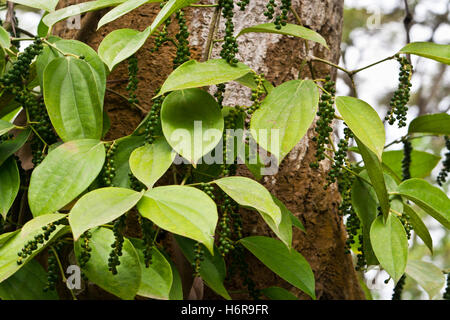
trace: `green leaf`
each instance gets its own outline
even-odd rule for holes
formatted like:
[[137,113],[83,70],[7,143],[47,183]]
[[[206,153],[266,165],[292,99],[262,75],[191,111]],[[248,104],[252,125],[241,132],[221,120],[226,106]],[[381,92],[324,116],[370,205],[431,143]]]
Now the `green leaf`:
[[405,271],[408,253],[408,242],[405,230],[401,222],[394,216],[391,213],[384,224],[383,217],[379,216],[372,224],[370,232],[370,237],[373,250],[382,267],[388,272],[395,282],[399,280]]
[[4,28],[0,26],[0,46],[4,48],[10,48],[11,44],[10,36],[9,32],[4,29]]
[[304,292],[314,299],[315,299],[315,284],[314,275],[309,264],[302,255],[293,249],[289,250],[283,243],[273,238],[258,236],[252,236],[240,240],[241,243],[254,255],[271,270],[281,277],[283,279]]
[[137,136],[129,135],[116,140],[115,147],[116,145],[116,150],[114,153],[113,157],[115,168],[115,176],[112,181],[114,186],[129,188],[130,186],[130,181],[129,172],[130,174],[129,160],[131,153],[137,148],[143,145],[145,141],[145,136]]
[[[228,300],[232,300],[223,284],[226,277],[226,267],[225,262],[218,250],[214,246],[214,255],[212,256],[208,251],[204,252],[204,260],[201,262],[200,275],[207,285],[218,294]],[[174,236],[183,253],[189,262],[192,263],[195,261],[195,242],[189,239],[177,236]]]
[[404,203],[404,214],[405,214],[409,217],[409,221],[411,224],[413,228],[415,233],[423,240],[426,246],[430,249],[431,253],[433,253],[433,241],[429,232],[428,229],[419,216],[412,207]]
[[414,42],[408,44],[399,51],[401,53],[418,55],[427,58],[449,65],[450,65],[450,45],[446,45],[429,42]]
[[[235,80],[237,82],[254,90],[258,90],[258,85],[255,80],[254,75],[254,73],[250,72]],[[270,82],[265,79],[263,79],[263,86],[266,92],[269,93],[274,89],[274,86]]]
[[105,157],[105,149],[103,145],[100,141],[87,139],[82,139],[65,143],[49,153],[42,163],[32,171],[28,196],[29,203],[33,216],[37,216],[49,213],[53,213],[72,201],[86,189],[94,180],[102,169]]
[[450,135],[450,115],[446,113],[439,113],[437,114],[431,114],[420,116],[411,121],[408,128],[408,133],[428,133],[441,135]]
[[[52,214],[50,220],[48,216],[41,216],[33,219],[26,223],[21,231],[16,233],[12,233],[8,235],[6,240],[0,247],[0,283],[7,279],[30,261],[40,252],[47,247],[50,242],[66,233],[70,230],[67,226],[61,225],[57,225],[55,231],[50,235],[49,240],[37,245],[38,247],[31,255],[24,259],[22,264],[18,265],[17,262],[18,257],[17,253],[22,250],[22,249],[27,242],[33,240],[35,236],[43,232],[42,227],[46,225],[56,217],[58,221],[63,215],[56,215]],[[2,241],[0,237],[0,244]]]
[[[129,239],[124,238],[122,253],[120,257],[120,264],[117,268],[118,273],[114,275],[108,269],[108,260],[111,249],[110,245],[116,241],[112,230],[104,228],[98,228],[92,231],[92,236],[90,239],[89,244],[92,251],[90,252],[91,256],[83,270],[88,279],[103,289],[124,300],[132,300],[137,295],[141,280],[141,271],[138,254]],[[74,248],[78,260],[82,249],[80,241],[76,241]]]
[[281,209],[273,200],[272,196],[266,188],[257,182],[249,178],[235,176],[233,177],[226,177],[214,181],[219,187],[235,201],[241,205],[251,207],[259,211],[264,213],[273,220],[276,226],[280,225],[282,218]]
[[142,32],[131,29],[121,29],[115,30],[107,35],[102,41],[99,46],[98,51],[99,56],[108,67],[110,71],[119,63],[130,57],[140,49],[150,35],[150,26]]
[[318,88],[312,80],[291,80],[282,84],[271,91],[262,102],[260,107],[252,117],[250,126],[252,135],[261,147],[269,151],[276,156],[279,164],[282,160],[302,138],[305,134],[313,121],[318,107],[319,95]]
[[39,22],[37,29],[37,36],[42,37],[46,37],[48,33],[49,29],[49,27],[43,22],[43,18],[49,13],[47,12],[46,11],[43,15],[43,16]]
[[134,150],[131,154],[129,162],[131,171],[135,177],[145,184],[148,188],[152,188],[153,186],[163,175],[170,167],[176,155],[163,137],[151,144],[146,144],[143,146]]
[[115,20],[124,15],[132,11],[146,3],[155,2],[159,2],[159,0],[152,1],[146,0],[129,0],[114,8],[102,17],[98,23],[98,25],[97,30],[104,25]]
[[279,225],[277,226],[269,215],[262,211],[258,211],[264,220],[279,239],[291,250],[292,244],[292,217],[293,215],[286,207],[281,201],[272,195],[273,200],[280,209],[281,213],[281,220]]
[[171,288],[169,294],[169,300],[183,300],[183,293],[181,277],[175,265],[172,261],[168,260],[170,264],[172,272],[172,276],[173,280]]
[[287,290],[283,288],[273,286],[275,287],[271,287],[267,288],[261,290],[264,296],[271,300],[299,300],[296,296]]
[[0,182],[1,180],[0,189],[0,215],[5,221],[9,210],[11,207],[18,193],[20,185],[20,177],[16,161],[15,161],[14,157],[9,157],[0,167]]
[[0,298],[3,300],[59,300],[56,290],[52,290],[45,292],[44,289],[47,284],[47,273],[41,265],[36,260],[32,260],[13,275],[4,281],[0,283]]
[[240,31],[237,37],[247,33],[255,32],[264,33],[272,33],[285,35],[297,37],[307,40],[313,41],[323,45],[324,47],[328,48],[326,41],[320,34],[308,28],[299,25],[293,24],[287,24],[280,29],[277,29],[274,23],[265,23],[246,28]]
[[2,120],[0,120],[0,136],[6,133],[15,128],[15,125],[9,122]]
[[157,187],[147,191],[144,196],[138,204],[137,207],[142,216],[152,221],[161,228],[170,232],[187,237],[202,243],[213,253],[214,234],[218,219],[217,207],[213,200],[203,192],[195,188],[186,186],[174,186],[167,186]]
[[407,198],[412,201],[417,205],[447,228],[450,229],[450,200],[444,192],[439,188],[432,185],[426,181],[421,179],[414,178],[405,181],[399,185],[399,194]]
[[145,265],[145,260],[143,251],[145,247],[143,241],[139,239],[130,239],[139,256],[141,272],[141,283],[137,295],[154,299],[159,299],[168,300],[173,281],[173,275],[171,265],[155,246],[152,249],[151,263],[148,268]]
[[[423,151],[414,150],[411,152],[411,156],[410,173],[412,178],[424,178],[430,175],[432,170],[439,162],[441,158],[440,157]],[[395,151],[389,151],[383,152],[382,156],[382,160],[384,164],[391,168],[394,173],[400,177],[402,176],[402,162],[404,155],[402,150],[397,150]]]
[[21,148],[25,143],[30,135],[31,131],[31,128],[27,128],[19,133],[16,137],[10,140],[4,141],[0,144],[0,165],[2,165],[5,161],[7,159]]
[[57,3],[58,5],[59,0],[44,0],[46,1],[38,0],[10,0],[11,2],[19,4],[30,7],[44,10],[50,12],[55,10]]
[[406,274],[415,280],[428,294],[430,300],[437,296],[445,285],[446,281],[445,277],[443,273],[439,268],[432,264],[428,262],[421,261],[415,260],[411,260],[407,262],[406,270]]
[[[56,49],[55,49],[49,46],[45,46],[41,53],[39,55],[36,60],[36,70],[41,88],[43,87],[43,81],[44,71],[48,64],[55,59],[62,56],[61,55]],[[62,40],[58,38],[52,40],[52,42],[58,41]]]
[[161,111],[161,120],[163,133],[171,147],[178,153],[193,164],[194,168],[200,159],[217,145],[223,136],[224,122],[219,105],[213,97],[206,91],[196,88],[172,92],[164,100]]
[[103,88],[98,87],[96,77],[96,73],[87,62],[80,59],[76,59],[72,57],[61,57],[54,60],[48,64],[44,72],[44,98],[50,119],[56,131],[63,141],[67,141],[86,138],[87,139],[100,139],[102,135],[103,115],[103,99],[101,99]]
[[160,11],[154,20],[149,28],[151,29],[150,34],[153,34],[161,24],[165,21],[174,13],[180,9],[190,5],[191,4],[197,1],[195,0],[169,0]]
[[306,233],[306,230],[302,223],[297,216],[296,216],[291,212],[289,211],[291,215],[291,217],[292,225],[299,229],[300,230]]
[[194,60],[187,61],[172,72],[168,77],[162,86],[158,94],[158,96],[171,91],[193,88],[195,88],[232,81],[242,77],[252,71],[249,67],[239,62],[236,66],[232,66],[223,59],[216,59],[203,62],[198,62]]
[[142,196],[143,194],[129,189],[112,187],[97,189],[86,194],[80,198],[71,210],[69,216],[69,222],[74,236],[74,240],[76,240],[86,231],[92,228],[106,224],[118,218],[135,206]]
[[55,11],[50,13],[43,18],[43,22],[50,27],[56,23],[60,21],[64,20],[72,16],[79,15],[88,12],[102,9],[108,7],[114,6],[122,3],[128,0],[99,0],[97,1],[90,1],[69,6]]
[[336,106],[339,112],[348,126],[359,140],[370,150],[375,153],[380,160],[384,149],[385,139],[385,133],[384,126],[377,113],[370,105],[362,100],[352,97],[346,97],[342,96],[336,98]]

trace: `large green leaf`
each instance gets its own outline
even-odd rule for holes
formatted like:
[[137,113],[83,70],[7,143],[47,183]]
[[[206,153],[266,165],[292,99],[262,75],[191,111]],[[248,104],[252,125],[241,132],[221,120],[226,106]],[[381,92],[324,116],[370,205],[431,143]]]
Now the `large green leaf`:
[[427,58],[449,65],[450,65],[450,45],[446,45],[429,42],[414,42],[408,44],[398,52],[417,55]]
[[167,141],[174,150],[194,165],[206,154],[214,148],[219,143],[223,136],[224,122],[220,108],[217,102],[210,94],[203,90],[196,88],[179,91],[175,91],[169,94],[164,100],[161,111],[161,115],[162,129]]
[[445,276],[441,270],[437,267],[431,263],[423,261],[414,260],[410,260],[407,264],[406,269],[406,274],[415,280],[428,294],[430,299],[432,299],[438,295],[440,291],[444,286],[446,282]]
[[97,29],[98,29],[104,25],[115,20],[124,15],[132,11],[146,3],[155,2],[161,2],[158,0],[128,0],[109,11],[109,12],[102,17],[98,23],[98,25]]
[[57,3],[58,5],[59,0],[44,0],[46,1],[38,0],[9,0],[14,3],[15,3],[34,8],[41,9],[45,11],[51,12],[55,10]]
[[207,86],[232,81],[242,77],[252,71],[249,67],[239,62],[236,66],[232,66],[223,59],[216,59],[203,62],[198,62],[194,60],[187,61],[172,72],[165,81],[159,92],[158,96],[171,91]]
[[46,215],[35,218],[26,223],[21,231],[8,235],[6,241],[0,245],[0,283],[12,275],[30,261],[50,243],[55,239],[70,231],[69,227],[62,225],[57,225],[55,231],[50,235],[49,240],[37,245],[39,247],[29,256],[23,260],[22,264],[17,264],[18,257],[17,253],[21,251],[25,244],[29,241],[33,240],[36,235],[43,233],[42,227],[48,224],[48,221],[55,221],[54,217],[56,217],[58,221],[63,215],[57,215],[51,214],[51,218]]
[[15,128],[14,124],[11,123],[7,121],[1,120],[0,121],[0,136],[6,133]]
[[433,241],[428,229],[426,225],[425,225],[420,217],[413,208],[405,203],[404,204],[404,214],[405,214],[409,217],[409,221],[411,224],[415,233],[423,240],[425,244],[430,250],[433,254]]
[[[98,228],[92,231],[92,237],[90,238],[89,245],[92,251],[90,252],[91,256],[83,270],[88,279],[96,284],[103,289],[124,300],[132,300],[137,295],[141,280],[141,271],[138,254],[130,241],[126,237],[124,240],[122,254],[119,258],[121,263],[117,268],[118,273],[114,275],[108,269],[108,260],[111,249],[111,245],[116,240],[112,231],[105,228]],[[80,241],[77,241],[74,247],[77,258],[79,258],[82,249]]]
[[65,143],[49,153],[42,163],[38,167],[34,169],[31,178],[28,196],[30,208],[34,216],[37,216],[49,213],[53,213],[72,201],[92,183],[102,169],[105,157],[105,149],[103,145],[100,141],[88,139],[82,139]]
[[314,275],[309,264],[303,256],[293,249],[289,250],[283,243],[273,238],[258,236],[251,236],[240,240],[241,243],[253,254],[272,271],[291,284],[304,292],[314,299],[315,299],[315,284]]
[[370,232],[370,237],[373,250],[382,267],[385,269],[394,280],[396,282],[400,279],[404,272],[406,267],[408,252],[408,242],[405,230],[401,222],[394,215],[390,214],[384,224],[383,216],[379,216],[372,224]]
[[318,88],[312,80],[292,80],[282,84],[271,91],[263,101],[260,107],[252,117],[250,126],[252,135],[261,147],[269,151],[276,156],[279,164],[282,160],[303,137],[312,123],[316,114],[319,98]]
[[0,46],[4,48],[9,48],[11,45],[10,35],[8,31],[7,31],[2,27],[0,27]]
[[20,185],[20,177],[16,161],[15,161],[14,157],[9,157],[0,167],[0,215],[5,219],[18,193]]
[[32,260],[13,275],[4,281],[0,283],[0,299],[5,300],[58,300],[58,296],[55,290],[44,291],[44,289],[47,285],[47,273],[41,265],[36,260]]
[[97,189],[86,194],[79,199],[70,212],[69,217],[69,221],[75,241],[86,231],[92,228],[106,224],[116,219],[134,207],[141,198],[142,194],[130,189],[111,187]]
[[14,138],[0,143],[0,165],[2,165],[6,159],[7,159],[20,149],[25,143],[28,139],[31,133],[31,128],[27,128],[27,129],[22,131]]
[[44,98],[50,119],[56,131],[63,141],[67,141],[86,138],[87,139],[100,139],[102,136],[103,114],[103,99],[101,99],[102,93],[104,89],[99,87],[96,79],[96,73],[92,67],[85,61],[71,57],[62,57],[55,59],[48,64],[44,72]]
[[399,185],[399,194],[409,199],[438,221],[447,228],[450,229],[450,200],[444,192],[439,188],[434,186],[422,179],[413,178],[405,181]]
[[[441,158],[440,157],[423,151],[413,150],[411,154],[410,173],[412,178],[424,178],[430,175],[432,170],[439,162]],[[389,151],[383,152],[382,157],[382,162],[390,168],[391,168],[394,173],[400,177],[402,176],[402,162],[404,155],[402,150],[396,150],[394,151]]]
[[314,31],[308,28],[299,25],[293,24],[287,24],[280,29],[277,29],[274,23],[266,23],[249,27],[244,29],[240,31],[237,37],[244,34],[253,32],[266,33],[273,33],[297,37],[302,38],[306,40],[310,40],[321,44],[327,48],[328,48],[326,41],[321,35]]
[[[228,293],[223,283],[226,277],[226,267],[225,262],[218,250],[214,246],[214,257],[208,252],[204,252],[204,259],[201,263],[199,272],[201,277],[210,288],[227,300],[232,300]],[[180,236],[176,236],[175,238],[183,253],[189,262],[192,263],[195,261],[195,242],[189,239]]]
[[439,113],[437,114],[431,114],[420,116],[411,121],[408,128],[408,133],[426,133],[437,134],[450,135],[450,114],[444,113]]
[[226,177],[214,181],[217,185],[235,201],[241,205],[251,207],[261,212],[263,212],[272,219],[276,226],[280,225],[282,218],[281,209],[273,200],[272,196],[266,188],[257,182],[249,178],[235,176],[233,177]]
[[352,97],[341,96],[336,98],[336,107],[347,125],[352,131],[366,147],[376,154],[379,159],[381,159],[381,155],[384,149],[385,139],[385,133],[384,126],[377,113],[369,104],[362,100]]
[[115,175],[113,179],[113,185],[126,188],[130,187],[130,180],[129,173],[131,173],[129,165],[129,159],[132,152],[137,148],[143,145],[145,141],[145,135],[141,136],[137,136],[129,135],[131,136],[126,136],[119,139],[115,141],[116,150],[114,153],[113,157],[115,168]]
[[[48,64],[55,59],[62,56],[55,48],[49,46],[45,46],[41,53],[39,55],[36,60],[36,70],[38,77],[40,86],[43,87],[43,81],[44,71]],[[57,38],[52,38],[54,39],[48,41],[53,43],[56,41],[61,41],[61,39]]]
[[131,170],[134,176],[144,183],[148,188],[152,188],[159,178],[161,178],[165,172],[169,169],[176,155],[163,137],[151,144],[147,144],[134,150],[131,155],[129,161]]
[[169,298],[173,280],[173,275],[171,265],[155,246],[152,249],[151,263],[148,268],[145,265],[145,260],[143,251],[144,249],[144,244],[142,240],[138,239],[130,239],[138,254],[140,262],[141,272],[141,281],[139,289],[137,293],[140,296],[156,299],[168,300]]
[[218,219],[217,207],[213,200],[203,192],[195,188],[186,186],[163,186],[151,189],[146,192],[137,207],[142,216],[149,219],[161,228],[173,233],[187,237],[202,243],[213,253],[214,234]]
[[283,288],[279,287],[271,287],[263,289],[261,291],[264,295],[265,296],[271,300],[298,300],[298,298],[293,294],[287,290]]

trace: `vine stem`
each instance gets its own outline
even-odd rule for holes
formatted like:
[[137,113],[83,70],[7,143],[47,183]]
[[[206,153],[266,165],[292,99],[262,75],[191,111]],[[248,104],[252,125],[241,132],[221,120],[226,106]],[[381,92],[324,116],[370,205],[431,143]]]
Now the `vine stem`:
[[107,91],[116,95],[127,101],[130,105],[138,109],[143,113],[141,114],[146,114],[149,112],[144,109],[144,108],[137,104],[133,102],[132,104],[127,97],[120,93],[116,91],[109,88],[106,88],[106,92]]
[[209,28],[205,49],[203,53],[202,60],[202,61],[206,61],[210,58],[214,41],[213,41],[220,18],[220,14],[221,8],[217,6],[213,14]]
[[[56,251],[52,245],[51,247],[50,247],[54,254],[58,264],[58,266],[60,270],[63,282],[67,285],[67,278],[65,277],[64,270],[62,266],[62,264]],[[70,292],[72,296],[73,300],[77,300],[77,299],[72,289],[69,289]]]
[[53,48],[65,56],[70,56],[75,58],[80,59],[80,56],[74,54],[68,53],[67,53],[63,51],[53,44],[44,38],[42,38],[42,41],[48,46]]
[[[346,167],[341,165],[340,167],[345,170],[359,178],[368,184],[368,185],[373,186],[372,183],[367,180],[361,176],[357,173],[351,170]],[[330,161],[334,162],[334,159],[325,153],[324,152],[324,156],[330,160]]]

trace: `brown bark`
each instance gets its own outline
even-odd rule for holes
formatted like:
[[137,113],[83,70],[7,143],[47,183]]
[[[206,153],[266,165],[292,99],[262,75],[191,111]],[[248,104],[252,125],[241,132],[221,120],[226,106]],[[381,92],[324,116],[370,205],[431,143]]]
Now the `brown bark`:
[[[263,182],[273,194],[283,201],[286,205],[305,225],[307,233],[295,230],[293,245],[311,264],[316,278],[316,294],[318,299],[364,299],[350,256],[344,253],[346,233],[341,219],[338,214],[339,195],[334,187],[324,191],[325,173],[330,164],[325,161],[319,170],[310,169],[309,164],[314,158],[314,145],[309,142],[315,131],[311,128],[305,137],[284,160],[277,175],[266,177]],[[255,70],[264,73],[268,80],[277,85],[283,82],[297,77],[302,60],[306,55],[304,43],[301,39],[276,35],[258,34],[250,34],[239,38],[240,51],[239,58]],[[318,32],[327,40],[330,50],[310,42],[310,53],[337,63],[339,59],[343,6],[343,0],[322,0],[318,1],[294,0],[292,5],[305,25]],[[152,54],[147,50],[153,46],[153,40],[149,40],[138,53],[140,83],[138,93],[141,103],[146,109],[150,108],[151,97],[172,70],[171,63],[175,50],[171,44],[164,45],[158,53]],[[85,41],[96,49],[103,38],[110,32],[119,28],[130,28],[142,30],[151,23],[159,9],[159,4],[149,4],[103,27],[98,32],[82,30]],[[112,126],[107,138],[117,138],[131,133],[141,120],[140,113],[128,106],[126,102],[114,95],[106,94],[105,107],[111,119]],[[186,10],[191,33],[192,58],[200,60],[204,54],[209,27],[215,8],[189,8]],[[251,275],[259,289],[275,285],[287,288],[305,300],[307,296],[294,289],[267,269],[249,253],[247,257],[250,265]],[[265,6],[265,0],[252,0],[244,13],[235,8],[235,32],[247,26],[266,22],[263,13]],[[246,234],[272,235],[265,223],[253,212],[244,212]],[[231,105],[247,102],[248,89],[233,84],[228,87],[224,102]],[[108,80],[127,79],[127,64],[120,64],[109,76]],[[77,34],[77,30],[68,30],[63,22],[55,28],[55,33],[65,38],[72,38]],[[329,67],[325,65],[313,64],[315,77],[321,78],[330,73]],[[109,82],[108,88],[125,94],[125,84],[118,82]],[[242,278],[226,284],[232,290],[242,290]],[[222,19],[216,38],[220,38],[225,24]],[[213,57],[217,57],[220,47],[219,43],[213,47]],[[211,291],[205,290],[205,298],[217,298]],[[306,67],[301,73],[301,77],[312,77]],[[66,6],[76,1],[60,1],[60,6]],[[248,295],[231,295],[235,298],[248,298]],[[250,174],[243,168],[239,172],[244,175]],[[290,22],[295,23],[294,17],[290,14]],[[83,18],[82,23],[90,18]]]

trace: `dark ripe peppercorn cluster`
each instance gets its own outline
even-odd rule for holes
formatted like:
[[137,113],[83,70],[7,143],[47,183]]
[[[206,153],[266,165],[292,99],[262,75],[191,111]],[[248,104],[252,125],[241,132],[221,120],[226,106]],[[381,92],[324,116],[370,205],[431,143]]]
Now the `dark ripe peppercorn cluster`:
[[394,124],[397,119],[399,128],[406,126],[406,123],[408,107],[406,106],[410,98],[411,78],[413,68],[407,58],[398,56],[396,58],[400,65],[399,79],[399,83],[398,87],[393,96],[390,102],[390,106],[391,108],[385,118],[391,126]]
[[331,76],[326,76],[325,80],[324,89],[325,90],[322,94],[320,100],[317,115],[319,118],[316,123],[315,131],[318,135],[311,139],[317,144],[315,156],[318,161],[310,163],[311,168],[319,168],[319,162],[325,159],[325,146],[331,142],[329,138],[330,135],[333,130],[331,124],[334,118],[335,112],[334,106],[335,86],[335,82],[331,80]]
[[220,53],[221,58],[225,59],[229,64],[234,65],[238,64],[238,59],[235,57],[238,52],[238,45],[236,39],[233,35],[234,31],[234,25],[232,20],[233,16],[234,0],[219,0],[219,6],[222,10],[222,16],[226,19],[225,26],[225,33],[224,42],[222,46],[222,49]]
[[407,275],[403,274],[395,286],[393,291],[392,300],[401,300],[401,298],[402,294],[406,279],[406,276]]
[[247,109],[247,113],[251,115],[252,114],[261,107],[261,97],[265,94],[265,90],[263,82],[264,80],[264,75],[255,74],[253,75],[256,85],[257,83],[257,87],[256,89],[252,89],[251,100],[253,102],[251,106]]
[[59,277],[58,266],[58,264],[56,254],[62,249],[63,243],[57,243],[56,245],[52,246],[52,250],[49,250],[48,254],[48,258],[47,263],[48,261],[47,276],[47,283],[43,290],[45,292],[52,290],[55,290],[56,284]]
[[402,170],[402,179],[403,181],[411,178],[410,170],[411,160],[411,154],[413,149],[412,146],[411,142],[408,140],[404,140],[403,143],[403,149]]
[[127,86],[126,89],[128,91],[129,97],[128,101],[132,104],[139,104],[139,101],[137,97],[136,92],[138,85],[139,80],[137,76],[138,70],[138,59],[136,55],[132,55],[128,60],[128,71],[129,81]]
[[179,27],[179,31],[175,36],[178,42],[177,47],[176,56],[173,61],[173,68],[176,69],[180,65],[189,60],[191,54],[189,48],[189,40],[188,42],[189,33],[185,17],[184,16],[184,12],[181,10],[176,13],[176,17]]
[[224,93],[225,93],[226,85],[222,83],[223,84],[218,84],[216,87],[217,89],[215,93],[214,92],[214,97],[217,99],[218,103],[221,108],[223,107]]
[[155,231],[153,228],[153,224],[150,220],[140,217],[139,216],[142,233],[142,238],[144,242],[144,248],[143,252],[144,256],[144,260],[146,268],[150,266],[152,262],[152,258],[153,250],[155,243],[154,244],[155,236]]
[[443,298],[445,300],[450,300],[450,273],[448,274],[447,275],[447,280],[445,292],[444,291]]
[[439,173],[437,179],[437,183],[441,186],[446,182],[448,174],[450,171],[450,137],[446,136],[445,137],[445,143],[447,151],[445,155],[445,159],[443,162],[443,167]]
[[104,145],[107,150],[104,167],[103,167],[101,175],[102,179],[102,182],[105,187],[109,187],[113,186],[113,180],[115,176],[116,172],[114,158],[113,160],[114,156],[117,146],[113,143],[108,143]]
[[161,128],[160,113],[163,101],[165,97],[161,96],[154,99],[152,107],[148,115],[147,122],[145,128],[145,137],[146,143],[152,144],[155,140],[157,136],[161,133]]
[[90,258],[92,249],[89,244],[91,239],[92,235],[90,231],[87,231],[81,235],[80,238],[81,250],[79,260],[80,268],[83,269],[86,265]]
[[108,262],[109,271],[114,275],[118,274],[117,268],[120,264],[120,256],[122,256],[122,251],[123,247],[124,239],[122,232],[126,225],[126,215],[122,215],[121,217],[117,219],[114,223],[113,230],[115,241],[111,245],[112,250],[109,257]]
[[204,250],[202,246],[199,242],[196,242],[194,246],[194,260],[192,263],[192,267],[194,270],[194,277],[196,277],[200,276],[200,273],[201,263],[204,259]]

